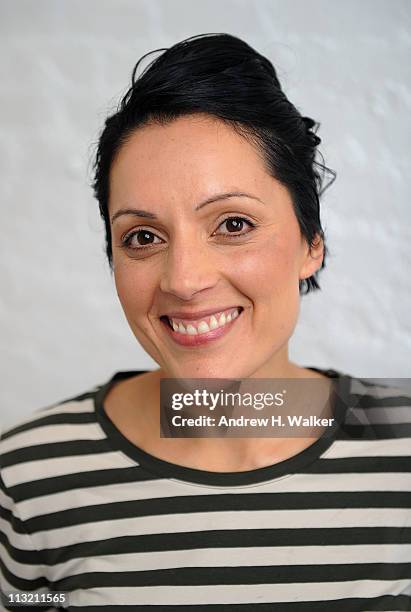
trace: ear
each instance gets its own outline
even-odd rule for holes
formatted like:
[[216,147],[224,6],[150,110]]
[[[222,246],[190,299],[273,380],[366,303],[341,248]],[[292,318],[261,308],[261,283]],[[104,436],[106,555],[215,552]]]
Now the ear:
[[323,240],[319,234],[316,235],[310,248],[305,239],[304,240],[305,247],[302,258],[299,276],[300,280],[308,278],[314,274],[321,266],[324,256],[324,244]]

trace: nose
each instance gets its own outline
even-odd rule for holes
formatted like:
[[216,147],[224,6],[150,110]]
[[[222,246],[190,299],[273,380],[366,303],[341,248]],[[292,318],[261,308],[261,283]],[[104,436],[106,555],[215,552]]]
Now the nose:
[[183,240],[170,244],[164,263],[164,267],[161,278],[160,287],[163,292],[170,293],[182,300],[190,300],[199,292],[214,287],[218,281],[219,274],[218,269],[218,264],[209,247],[198,239],[193,239],[189,240],[186,235]]

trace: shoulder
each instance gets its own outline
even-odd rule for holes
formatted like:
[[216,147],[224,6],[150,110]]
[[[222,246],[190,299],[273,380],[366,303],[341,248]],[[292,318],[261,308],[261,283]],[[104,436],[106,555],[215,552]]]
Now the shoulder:
[[[347,439],[378,440],[393,441],[392,447],[397,440],[396,449],[410,445],[411,431],[411,379],[373,379],[348,377],[348,385],[346,401],[347,408],[344,419],[344,431]],[[408,455],[411,448],[408,446]]]
[[12,425],[8,426],[2,430],[0,437],[0,448],[5,439],[13,438],[18,434],[29,431],[48,425],[59,423],[63,421],[67,422],[71,414],[74,421],[76,420],[75,414],[80,414],[83,412],[89,412],[93,410],[95,396],[102,385],[97,385],[88,390],[47,406],[38,409],[34,411],[26,417],[21,419]]
[[52,457],[66,456],[78,452],[84,452],[84,441],[92,442],[103,438],[104,434],[97,425],[95,411],[95,398],[100,389],[104,386],[100,384],[86,391],[35,411],[25,418],[2,431],[0,438],[0,464],[1,474],[5,483],[15,484],[13,474],[31,470],[37,464]]

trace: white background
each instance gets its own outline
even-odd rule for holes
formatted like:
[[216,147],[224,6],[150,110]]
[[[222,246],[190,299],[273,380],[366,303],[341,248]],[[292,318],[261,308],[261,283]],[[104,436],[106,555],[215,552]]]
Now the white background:
[[150,369],[156,366],[137,344],[123,315],[105,257],[103,226],[90,186],[94,145],[107,114],[113,110],[129,83],[132,68],[142,54],[203,32],[228,32],[244,39],[272,61],[288,96],[301,112],[320,121],[321,150],[327,164],[338,172],[337,180],[322,202],[322,218],[331,254],[319,278],[322,290],[302,298],[300,321],[290,344],[290,357],[300,365],[332,368],[361,377],[411,377],[411,235],[410,224],[411,4],[408,0],[113,0],[3,0],[0,4],[0,196],[1,210],[0,393],[3,424],[101,383],[118,370]]

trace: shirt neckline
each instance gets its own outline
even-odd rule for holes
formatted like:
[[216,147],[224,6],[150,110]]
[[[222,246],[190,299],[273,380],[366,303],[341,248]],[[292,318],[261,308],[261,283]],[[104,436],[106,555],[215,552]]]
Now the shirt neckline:
[[215,472],[192,468],[172,463],[154,456],[128,440],[111,420],[104,409],[104,401],[110,388],[117,382],[147,372],[138,370],[116,372],[111,378],[98,389],[94,397],[94,407],[97,420],[105,433],[111,447],[122,452],[147,471],[153,474],[158,478],[176,479],[191,483],[215,486],[240,486],[256,484],[293,474],[302,471],[315,461],[332,445],[343,422],[347,408],[352,377],[332,369],[324,369],[313,367],[306,368],[324,374],[330,378],[335,378],[333,414],[335,418],[334,424],[317,440],[311,445],[295,455],[275,464],[252,470],[237,472]]

